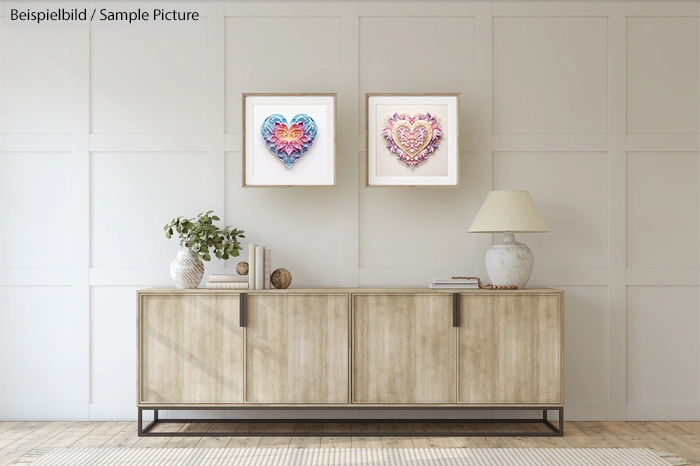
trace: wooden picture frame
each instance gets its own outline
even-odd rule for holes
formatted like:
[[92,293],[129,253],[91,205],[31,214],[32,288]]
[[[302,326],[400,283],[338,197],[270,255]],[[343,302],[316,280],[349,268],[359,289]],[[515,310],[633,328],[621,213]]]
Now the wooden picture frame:
[[460,110],[459,93],[366,93],[365,101],[365,187],[459,187],[459,114]]
[[337,157],[336,143],[337,125],[337,93],[242,93],[242,187],[336,187]]

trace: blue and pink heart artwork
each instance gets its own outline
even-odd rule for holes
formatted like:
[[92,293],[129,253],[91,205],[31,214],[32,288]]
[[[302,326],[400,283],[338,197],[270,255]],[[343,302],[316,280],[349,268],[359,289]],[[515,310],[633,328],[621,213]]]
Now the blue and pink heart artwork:
[[318,128],[315,122],[309,115],[301,114],[294,116],[290,123],[282,114],[272,114],[265,119],[261,126],[261,133],[264,141],[270,152],[278,158],[288,169],[304,155],[309,151],[317,136]]

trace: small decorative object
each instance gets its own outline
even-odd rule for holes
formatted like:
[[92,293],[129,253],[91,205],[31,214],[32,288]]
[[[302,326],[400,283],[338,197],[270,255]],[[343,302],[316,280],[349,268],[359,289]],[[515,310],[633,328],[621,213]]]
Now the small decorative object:
[[292,275],[288,270],[283,268],[279,268],[272,272],[270,279],[272,286],[277,289],[284,289],[288,288],[291,284],[292,280]]
[[284,116],[277,114],[273,114],[266,118],[261,127],[261,132],[266,145],[270,151],[289,169],[310,149],[315,140],[318,128],[314,120],[306,114],[302,114],[294,116],[289,124]]
[[193,289],[198,287],[202,280],[204,273],[204,264],[194,251],[187,251],[179,251],[176,257],[172,262],[170,268],[170,274],[174,281],[178,289]]
[[453,280],[476,280],[478,284],[478,289],[495,290],[515,290],[519,288],[514,284],[508,285],[495,285],[491,284],[483,285],[479,277],[474,277],[458,276],[456,277],[452,277]]
[[202,261],[211,261],[210,247],[217,258],[225,260],[239,255],[240,246],[239,239],[245,237],[242,230],[234,229],[228,226],[221,230],[212,222],[221,220],[211,211],[204,213],[200,213],[196,218],[188,219],[181,217],[174,219],[164,227],[166,237],[170,239],[175,232],[179,235],[180,245],[188,250],[178,253],[170,268],[171,276],[175,281],[177,288],[182,289],[198,288],[204,273],[204,266]]
[[459,94],[366,94],[366,174],[366,186],[458,186],[459,158],[458,138]]
[[491,191],[487,197],[471,226],[469,232],[495,233],[500,232],[504,233],[504,241],[493,245],[486,253],[485,259],[487,272],[492,283],[496,286],[503,286],[514,285],[521,289],[528,283],[534,266],[534,256],[530,248],[514,239],[514,232],[531,233],[546,232],[550,230],[540,213],[528,191]]
[[336,124],[336,94],[243,94],[243,187],[328,186],[335,186],[336,156],[335,144]]
[[242,261],[237,264],[236,269],[237,273],[240,275],[248,275],[249,271],[249,266],[248,262]]

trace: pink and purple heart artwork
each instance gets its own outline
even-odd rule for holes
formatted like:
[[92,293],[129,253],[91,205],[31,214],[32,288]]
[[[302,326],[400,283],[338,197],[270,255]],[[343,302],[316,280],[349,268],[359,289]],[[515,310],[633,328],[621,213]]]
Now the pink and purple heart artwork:
[[406,113],[395,113],[385,119],[382,135],[386,141],[386,148],[397,157],[399,162],[409,168],[414,169],[427,161],[429,157],[438,147],[443,134],[439,119],[429,113],[410,114]]
[[306,153],[307,153],[315,141],[318,130],[316,123],[309,115],[303,114],[299,114],[293,117],[289,124],[283,115],[277,114],[272,114],[265,119],[261,127],[261,133],[264,141],[268,149],[281,161],[285,164],[288,169]]

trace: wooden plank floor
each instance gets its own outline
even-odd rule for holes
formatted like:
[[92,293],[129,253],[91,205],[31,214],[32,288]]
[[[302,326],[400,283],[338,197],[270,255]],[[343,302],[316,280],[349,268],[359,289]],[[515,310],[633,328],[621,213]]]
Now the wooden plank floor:
[[[457,448],[642,448],[661,449],[685,459],[694,466],[700,466],[700,422],[565,422],[565,437],[537,438],[465,437],[421,437],[421,431],[450,430],[470,428],[482,431],[517,427],[523,429],[526,425],[508,426],[488,424],[422,424],[409,426],[405,424],[381,425],[382,429],[405,432],[411,427],[415,432],[415,437],[380,437],[371,435],[378,430],[377,424],[353,424],[352,428],[357,430],[357,437],[334,437],[332,432],[348,428],[347,424],[337,422],[322,424],[273,424],[263,423],[240,425],[234,422],[223,424],[164,424],[157,429],[165,432],[188,431],[202,431],[206,429],[210,432],[239,431],[249,433],[247,437],[137,437],[136,422],[0,422],[0,466],[8,465],[37,449],[65,447],[74,448],[260,448],[265,447],[288,448],[438,448],[442,447]],[[322,433],[326,436],[256,437],[254,433],[287,428],[293,433]]]

